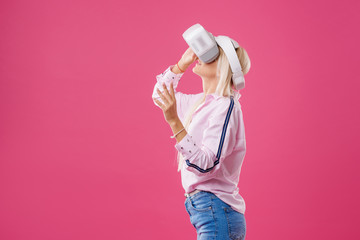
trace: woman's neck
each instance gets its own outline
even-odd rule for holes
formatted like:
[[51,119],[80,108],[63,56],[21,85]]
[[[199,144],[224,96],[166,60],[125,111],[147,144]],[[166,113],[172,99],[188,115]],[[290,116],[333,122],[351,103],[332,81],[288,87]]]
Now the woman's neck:
[[209,94],[215,93],[217,85],[217,81],[215,80],[204,80],[203,78],[203,88],[204,96],[208,95]]

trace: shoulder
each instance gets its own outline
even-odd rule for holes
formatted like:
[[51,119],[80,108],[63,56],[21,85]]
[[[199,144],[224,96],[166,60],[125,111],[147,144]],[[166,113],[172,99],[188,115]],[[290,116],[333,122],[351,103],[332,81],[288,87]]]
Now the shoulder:
[[240,102],[233,97],[225,97],[221,96],[216,99],[214,99],[213,104],[212,102],[214,108],[214,112],[218,112],[231,111],[231,112],[241,110]]
[[237,122],[241,114],[241,107],[239,103],[235,98],[227,97],[217,97],[219,98],[213,100],[211,104],[214,105],[211,107],[213,107],[211,116],[218,119],[229,119],[233,121]]

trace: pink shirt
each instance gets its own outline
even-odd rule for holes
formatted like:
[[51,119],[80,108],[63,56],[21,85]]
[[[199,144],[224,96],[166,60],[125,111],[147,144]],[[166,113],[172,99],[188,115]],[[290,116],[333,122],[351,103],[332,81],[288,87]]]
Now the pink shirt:
[[[239,193],[238,183],[240,177],[240,173],[246,150],[245,132],[241,107],[239,101],[240,95],[236,90],[233,97],[225,97],[214,94],[207,95],[204,102],[197,108],[193,115],[192,120],[186,135],[180,142],[175,144],[175,148],[183,155],[185,161],[182,166],[181,173],[182,186],[187,194],[197,189],[212,192],[219,198],[229,205],[235,210],[241,213],[245,214],[245,201]],[[176,74],[170,70],[175,65],[171,65],[162,73],[156,76],[157,82],[154,88],[152,97],[157,99],[162,102],[161,97],[156,93],[156,88],[163,92],[162,82],[170,89],[170,83],[173,82],[177,104],[178,116],[184,125],[186,113],[194,104],[198,99],[204,96],[204,92],[197,94],[186,94],[176,91],[179,81],[184,73]]]

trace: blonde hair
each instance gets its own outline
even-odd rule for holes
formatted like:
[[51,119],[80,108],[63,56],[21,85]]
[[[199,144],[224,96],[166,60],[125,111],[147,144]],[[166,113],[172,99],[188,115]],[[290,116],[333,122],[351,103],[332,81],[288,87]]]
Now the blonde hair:
[[[217,76],[219,80],[215,93],[220,96],[229,96],[233,95],[234,91],[233,84],[231,79],[232,73],[229,62],[222,48],[219,45],[219,55],[217,59]],[[241,65],[243,74],[245,75],[249,72],[251,64],[250,59],[245,49],[240,46],[235,50]],[[202,104],[205,99],[205,95],[194,103],[193,107],[189,109],[185,117],[184,127],[187,132],[192,119],[192,116],[196,109]],[[182,155],[178,151],[177,158],[178,168],[177,172],[181,170],[184,160]]]

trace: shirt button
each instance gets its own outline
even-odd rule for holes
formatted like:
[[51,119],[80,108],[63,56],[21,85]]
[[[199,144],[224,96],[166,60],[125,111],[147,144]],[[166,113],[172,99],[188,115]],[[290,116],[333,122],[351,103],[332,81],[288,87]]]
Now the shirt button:
[[191,153],[191,150],[189,150],[189,153]]

